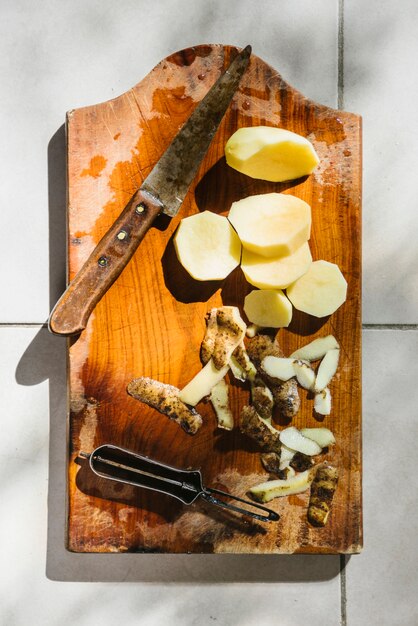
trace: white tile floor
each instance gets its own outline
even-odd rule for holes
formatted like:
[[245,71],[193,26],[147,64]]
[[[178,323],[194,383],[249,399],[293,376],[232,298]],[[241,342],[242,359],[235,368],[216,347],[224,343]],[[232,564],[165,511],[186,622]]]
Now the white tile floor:
[[[5,626],[100,625],[126,624],[187,626],[213,624],[230,626],[319,624],[323,626],[371,624],[413,626],[418,625],[417,579],[417,482],[414,476],[418,417],[416,395],[418,336],[417,246],[409,242],[418,226],[414,184],[418,155],[412,136],[418,131],[414,105],[418,94],[416,25],[418,8],[414,1],[372,0],[366,5],[358,0],[276,1],[222,0],[169,1],[121,0],[53,1],[35,5],[28,0],[3,0],[0,9],[0,124],[2,270],[0,278],[0,410],[2,429],[0,440],[1,501],[0,530],[0,623]],[[161,57],[179,48],[203,41],[253,45],[254,52],[269,62],[307,96],[331,106],[343,101],[345,109],[362,114],[364,119],[364,359],[364,480],[365,552],[349,559],[341,574],[339,557],[270,557],[127,555],[75,555],[64,551],[65,375],[65,345],[40,326],[63,286],[65,236],[63,230],[62,130],[57,133],[68,109],[112,98],[136,83]]]

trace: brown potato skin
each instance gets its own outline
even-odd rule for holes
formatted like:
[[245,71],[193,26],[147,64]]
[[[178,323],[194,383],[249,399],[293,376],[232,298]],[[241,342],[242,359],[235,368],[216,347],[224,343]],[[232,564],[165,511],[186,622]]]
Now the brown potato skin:
[[257,370],[260,377],[270,389],[273,395],[275,405],[283,417],[290,419],[296,415],[300,407],[300,401],[296,379],[291,379],[282,383],[278,382],[278,380],[269,376],[261,367],[262,360],[267,356],[283,357],[284,355],[277,341],[268,335],[258,335],[250,339],[247,346],[247,353]]
[[338,469],[329,465],[324,464],[319,466],[317,470],[311,486],[311,491],[308,512],[308,520],[313,526],[322,527],[327,523],[332,504],[333,497],[338,483]]
[[163,383],[147,377],[142,377],[133,380],[128,384],[127,389],[128,394],[164,414],[177,423],[189,434],[194,434],[198,431],[202,424],[202,417],[194,408],[190,408],[178,398],[179,389],[171,385]]
[[268,425],[258,414],[253,406],[244,406],[241,413],[240,428],[241,432],[247,435],[257,442],[263,450],[270,452],[275,452],[280,458],[281,444],[279,437],[279,431]]

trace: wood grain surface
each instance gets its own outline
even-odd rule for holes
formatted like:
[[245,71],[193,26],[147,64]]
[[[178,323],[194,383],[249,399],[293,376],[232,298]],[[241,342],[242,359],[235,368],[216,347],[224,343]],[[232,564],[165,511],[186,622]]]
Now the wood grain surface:
[[[84,332],[69,347],[70,398],[68,476],[68,549],[79,552],[107,552],[356,553],[362,546],[361,473],[361,212],[361,119],[357,115],[330,109],[311,101],[287,84],[273,68],[254,56],[176,219],[158,218],[122,274],[95,309]],[[278,524],[255,523],[199,501],[188,507],[167,496],[95,478],[79,451],[90,452],[99,445],[110,442],[181,468],[201,468],[205,484],[245,497],[249,487],[268,478],[260,463],[259,449],[236,428],[230,432],[218,430],[212,406],[205,401],[197,405],[205,423],[195,436],[187,435],[176,423],[127,395],[126,386],[134,378],[145,375],[182,388],[200,369],[199,350],[205,327],[204,316],[211,307],[228,304],[242,308],[245,295],[251,290],[239,267],[223,282],[200,283],[192,280],[177,261],[172,238],[181,218],[205,209],[226,215],[232,202],[245,196],[274,191],[290,192],[311,204],[313,224],[310,243],[313,258],[337,262],[348,282],[348,300],[334,315],[319,320],[295,311],[291,325],[277,334],[285,355],[320,335],[334,334],[342,346],[339,369],[331,385],[333,412],[319,423],[313,412],[313,399],[301,389],[301,409],[291,423],[297,427],[327,426],[335,433],[337,444],[326,456],[340,469],[340,479],[327,527],[313,528],[306,519],[309,493],[274,500],[268,505],[282,515]],[[68,159],[69,280],[73,278],[102,236],[112,224],[189,115],[236,52],[236,48],[220,45],[204,45],[179,52],[162,61],[138,85],[114,100],[67,113]],[[259,124],[287,128],[311,139],[321,160],[313,176],[282,184],[253,180],[227,167],[223,154],[226,141],[238,127]],[[235,421],[249,397],[248,388],[229,377]],[[278,429],[286,425],[279,418]]]

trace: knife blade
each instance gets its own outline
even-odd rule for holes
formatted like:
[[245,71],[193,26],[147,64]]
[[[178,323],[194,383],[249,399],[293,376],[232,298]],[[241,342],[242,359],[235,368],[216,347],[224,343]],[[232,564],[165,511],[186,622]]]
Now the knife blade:
[[176,215],[183,201],[243,75],[248,65],[252,46],[246,46],[233,60],[195,109],[120,215],[98,244],[59,300],[52,311],[48,323],[49,330],[55,334],[68,336],[78,334],[84,330],[92,311],[123,270],[158,215],[163,212],[171,217]]

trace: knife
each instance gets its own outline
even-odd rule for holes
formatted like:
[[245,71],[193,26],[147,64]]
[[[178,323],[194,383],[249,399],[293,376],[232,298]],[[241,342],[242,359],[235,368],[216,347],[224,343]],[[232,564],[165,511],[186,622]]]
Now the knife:
[[156,218],[162,212],[171,217],[176,215],[182,203],[243,75],[248,65],[252,46],[246,46],[233,60],[227,69],[218,79],[195,109],[120,215],[98,244],[59,300],[52,311],[48,323],[49,330],[55,334],[68,336],[78,334],[84,330],[92,311],[125,267]]

